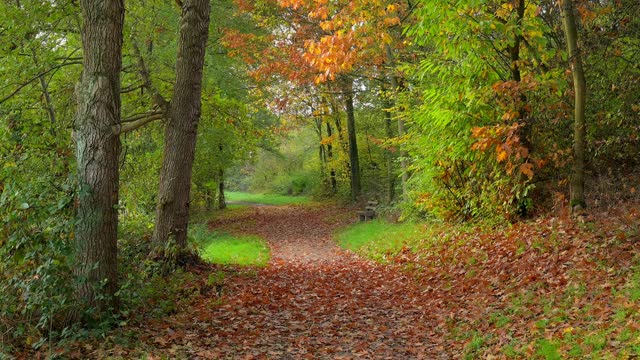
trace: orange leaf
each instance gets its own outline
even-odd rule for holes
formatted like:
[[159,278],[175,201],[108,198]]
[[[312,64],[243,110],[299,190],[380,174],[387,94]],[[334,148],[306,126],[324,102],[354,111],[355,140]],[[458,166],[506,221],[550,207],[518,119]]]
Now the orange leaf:
[[519,168],[521,173],[527,176],[530,180],[532,179],[534,174],[533,169],[533,164],[529,163],[522,163]]
[[508,156],[507,152],[503,150],[499,150],[498,152],[497,159],[498,162],[502,162],[506,160]]

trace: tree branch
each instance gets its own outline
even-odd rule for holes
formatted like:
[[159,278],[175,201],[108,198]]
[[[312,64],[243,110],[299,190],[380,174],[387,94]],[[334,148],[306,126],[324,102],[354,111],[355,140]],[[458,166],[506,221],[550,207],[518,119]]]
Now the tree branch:
[[49,73],[65,66],[72,65],[82,65],[82,62],[72,61],[74,62],[69,62],[56,65],[47,70],[40,73],[31,78],[25,82],[19,85],[16,89],[6,96],[0,100],[0,105],[13,97],[21,91],[22,89],[35,81],[39,80],[40,78]]
[[150,93],[152,97],[152,100],[156,106],[158,106],[167,115],[170,107],[170,103],[161,95],[157,88],[153,85],[148,68],[147,68],[143,57],[141,53],[138,45],[136,41],[132,41],[134,53],[138,60],[138,71],[143,81],[143,85]]
[[120,92],[122,94],[131,92],[135,91],[144,87],[144,85],[140,84],[142,85],[131,85],[127,87],[121,89]]
[[128,117],[121,120],[121,123],[128,123],[152,116],[159,115],[164,115],[162,111],[148,111],[150,112],[139,113]]
[[135,130],[153,121],[159,120],[164,118],[164,114],[161,112],[154,112],[156,113],[143,114],[131,117],[126,119],[119,125],[113,126],[113,130],[116,136],[121,134]]

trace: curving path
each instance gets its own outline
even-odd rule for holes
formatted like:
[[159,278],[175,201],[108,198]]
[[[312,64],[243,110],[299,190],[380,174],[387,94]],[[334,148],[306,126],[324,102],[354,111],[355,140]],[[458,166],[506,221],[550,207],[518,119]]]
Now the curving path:
[[[351,221],[353,217],[347,210],[335,207],[322,207],[263,206],[252,208],[252,212],[237,220],[212,221],[211,227],[231,231],[258,234],[267,240],[273,253],[270,265],[248,276],[240,275],[228,278],[224,287],[222,301],[214,296],[193,308],[163,320],[155,328],[177,334],[167,347],[174,346],[174,356],[193,359],[431,359],[443,357],[428,339],[437,336],[431,328],[433,323],[428,310],[421,305],[421,293],[412,280],[399,271],[363,260],[350,253],[341,250],[333,243],[332,235],[335,230]],[[162,344],[154,344],[158,349]]]

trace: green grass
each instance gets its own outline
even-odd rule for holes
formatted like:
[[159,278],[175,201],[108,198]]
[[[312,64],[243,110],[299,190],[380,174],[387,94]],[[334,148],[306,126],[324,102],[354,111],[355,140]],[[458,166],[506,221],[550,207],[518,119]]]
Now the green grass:
[[383,261],[386,254],[394,254],[400,251],[404,246],[409,244],[422,235],[423,226],[414,223],[392,224],[379,220],[374,220],[369,222],[361,222],[341,230],[336,236],[340,246],[379,261]]
[[269,205],[283,205],[306,204],[310,203],[310,199],[308,197],[300,196],[291,196],[272,194],[255,194],[240,192],[226,192],[226,201],[237,202],[253,203]]
[[270,253],[269,249],[264,241],[256,236],[245,235],[237,236],[226,233],[209,231],[204,225],[195,225],[190,230],[190,236],[197,245],[200,250],[201,257],[206,261],[216,264],[250,266],[265,266],[270,258]]

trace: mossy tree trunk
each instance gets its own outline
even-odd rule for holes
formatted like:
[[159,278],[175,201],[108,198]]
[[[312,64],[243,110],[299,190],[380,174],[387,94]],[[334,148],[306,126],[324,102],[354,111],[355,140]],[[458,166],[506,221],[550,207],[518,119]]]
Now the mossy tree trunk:
[[120,124],[121,110],[120,89],[121,54],[123,38],[124,4],[122,0],[81,0],[83,21],[82,38],[84,70],[76,89],[78,105],[75,121],[74,135],[76,142],[77,173],[79,186],[77,208],[77,224],[75,230],[76,274],[80,280],[78,295],[82,306],[72,316],[74,321],[78,320],[85,310],[96,309],[98,316],[109,310],[116,310],[118,306],[116,295],[118,288],[117,263],[118,194],[119,173],[118,162],[121,146],[118,133],[113,130]]
[[584,166],[585,160],[585,116],[586,94],[586,82],[580,50],[578,46],[578,36],[575,13],[575,8],[572,0],[561,0],[561,6],[564,29],[572,73],[575,97],[574,112],[574,158],[572,174],[570,184],[570,203],[573,211],[577,211],[586,208],[586,204],[584,192],[585,172]]

